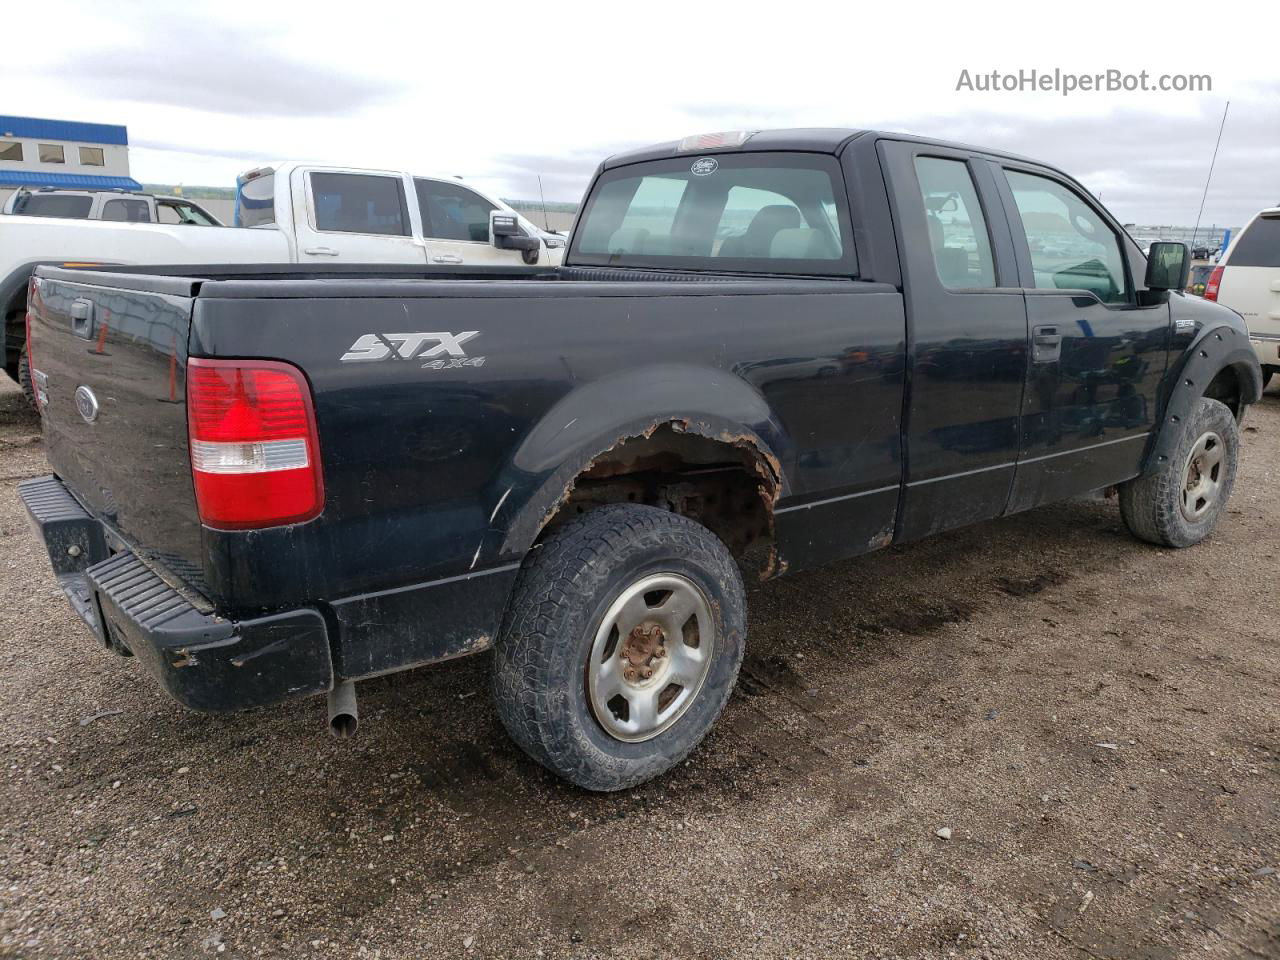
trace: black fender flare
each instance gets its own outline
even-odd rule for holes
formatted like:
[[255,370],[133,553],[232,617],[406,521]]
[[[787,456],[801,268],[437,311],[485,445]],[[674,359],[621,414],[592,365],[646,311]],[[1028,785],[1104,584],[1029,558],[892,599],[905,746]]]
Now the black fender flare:
[[1180,437],[1181,426],[1214,378],[1225,369],[1232,368],[1241,382],[1241,407],[1257,402],[1262,393],[1261,371],[1246,333],[1229,324],[1206,326],[1170,365],[1166,373],[1163,394],[1167,399],[1163,405],[1162,416],[1153,433],[1145,460],[1144,474],[1153,474],[1169,462]]

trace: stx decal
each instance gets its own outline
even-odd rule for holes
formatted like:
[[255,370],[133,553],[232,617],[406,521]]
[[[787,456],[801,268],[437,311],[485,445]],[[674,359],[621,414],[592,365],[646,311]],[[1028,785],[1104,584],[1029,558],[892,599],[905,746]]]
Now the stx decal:
[[445,332],[395,333],[368,333],[360,336],[340,358],[341,362],[381,361],[392,357],[403,360],[424,360],[423,368],[449,369],[467,366],[479,367],[484,364],[485,357],[469,357],[461,345],[478,335],[480,331],[464,331],[457,334]]

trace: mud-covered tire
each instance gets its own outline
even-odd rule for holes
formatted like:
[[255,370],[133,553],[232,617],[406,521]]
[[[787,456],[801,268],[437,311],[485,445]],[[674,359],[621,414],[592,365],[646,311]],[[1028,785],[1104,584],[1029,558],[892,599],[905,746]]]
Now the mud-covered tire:
[[18,382],[25,397],[34,410],[36,405],[28,352],[24,344],[18,363]]
[[[1178,443],[1172,456],[1157,470],[1121,484],[1119,494],[1121,516],[1128,530],[1137,538],[1162,546],[1181,548],[1196,544],[1211,534],[1225,509],[1231,494],[1238,465],[1239,433],[1236,421],[1229,408],[1217,400],[1201,398],[1190,416],[1183,422]],[[1212,502],[1206,503],[1199,515],[1189,516],[1183,500],[1192,476],[1192,455],[1203,440],[1211,435],[1221,441],[1220,460]]]
[[[498,715],[513,740],[534,759],[568,781],[591,791],[612,791],[628,788],[660,775],[684,759],[697,746],[726,706],[742,661],[746,629],[745,595],[738,567],[723,543],[704,527],[680,515],[642,505],[610,505],[595,509],[563,526],[531,551],[521,570],[495,646],[492,689]],[[588,663],[603,620],[623,592],[655,574],[681,576],[701,590],[716,634],[702,684],[672,725],[642,742],[627,742],[609,734],[593,712],[587,688]]]

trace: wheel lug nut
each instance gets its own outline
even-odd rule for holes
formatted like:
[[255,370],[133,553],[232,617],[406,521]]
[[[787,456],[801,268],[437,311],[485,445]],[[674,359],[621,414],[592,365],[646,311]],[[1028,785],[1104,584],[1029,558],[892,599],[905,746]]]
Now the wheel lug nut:
[[652,668],[645,668],[642,673],[644,679],[648,679],[652,677],[653,673]]
[[659,658],[664,658],[666,655],[666,651],[664,647],[659,647],[655,654]]

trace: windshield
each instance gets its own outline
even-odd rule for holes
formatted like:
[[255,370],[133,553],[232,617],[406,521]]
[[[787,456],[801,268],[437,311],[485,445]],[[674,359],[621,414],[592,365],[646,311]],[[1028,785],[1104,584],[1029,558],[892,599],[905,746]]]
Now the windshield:
[[791,153],[737,153],[702,157],[689,155],[627,166],[604,172],[596,182],[575,233],[569,262],[579,264],[802,275],[852,276],[855,271],[845,195],[837,161],[828,155]]
[[180,201],[157,200],[157,217],[160,223],[187,225],[202,225],[209,226],[221,224],[201,208],[189,203]]

